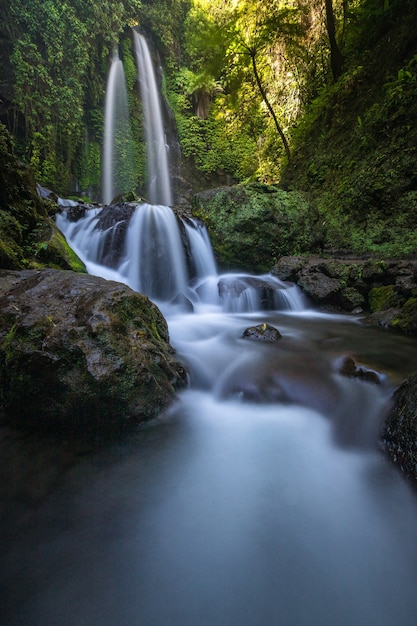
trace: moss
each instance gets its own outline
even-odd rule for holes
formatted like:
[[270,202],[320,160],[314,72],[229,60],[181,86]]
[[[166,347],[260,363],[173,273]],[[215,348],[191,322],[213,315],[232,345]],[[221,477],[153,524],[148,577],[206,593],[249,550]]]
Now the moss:
[[65,238],[51,219],[41,220],[36,230],[31,235],[27,249],[27,253],[30,258],[30,269],[38,269],[44,267],[52,267],[56,269],[62,269],[85,273],[86,269],[84,264],[67,243]]
[[397,289],[393,284],[388,286],[380,287],[375,287],[371,289],[368,295],[368,299],[370,310],[373,312],[382,311],[391,308],[400,307],[405,300],[397,293]]
[[365,304],[365,297],[356,289],[352,287],[347,287],[341,290],[341,298],[343,305],[345,309],[351,311],[357,307],[362,308]]
[[349,279],[350,273],[350,267],[345,263],[336,260],[324,263],[321,267],[322,271],[328,276],[332,278],[337,278],[346,283]]
[[193,199],[193,213],[205,221],[209,231],[214,250],[220,264],[225,267],[242,268],[249,271],[260,272],[269,271],[273,264],[282,256],[295,255],[320,251],[321,230],[316,209],[306,193],[294,192],[287,192],[276,186],[257,183],[217,189],[199,194]]
[[[414,28],[416,8],[409,3],[406,10],[393,22],[387,22],[385,31],[363,52],[351,41],[350,55],[346,55],[345,72],[337,83],[326,87],[317,99],[312,103],[293,140],[293,157],[282,176],[282,183],[292,189],[309,190],[313,195],[324,224],[325,248],[329,253],[341,249],[363,254],[391,257],[414,255],[417,249],[417,180],[415,166],[417,155],[417,100],[410,95],[415,92],[417,47]],[[350,34],[354,37],[354,28]]]
[[412,297],[407,300],[401,310],[398,317],[393,320],[391,324],[392,327],[400,330],[408,334],[417,334],[417,297]]

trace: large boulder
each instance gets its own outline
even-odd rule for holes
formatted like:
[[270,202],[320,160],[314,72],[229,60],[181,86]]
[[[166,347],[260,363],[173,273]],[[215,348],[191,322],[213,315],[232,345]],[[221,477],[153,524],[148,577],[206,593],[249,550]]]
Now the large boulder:
[[403,472],[413,480],[417,480],[417,371],[402,383],[402,384],[394,393],[392,406],[382,434],[382,447],[392,460],[399,465]]
[[135,292],[125,285],[84,274],[50,269],[38,271],[26,270],[16,272],[5,270],[0,271],[0,400],[9,422],[40,430],[81,435],[100,434],[122,430],[126,425],[154,417],[172,400],[177,389],[185,385],[186,373],[182,364],[177,361],[169,341],[167,325],[158,308],[145,296]]

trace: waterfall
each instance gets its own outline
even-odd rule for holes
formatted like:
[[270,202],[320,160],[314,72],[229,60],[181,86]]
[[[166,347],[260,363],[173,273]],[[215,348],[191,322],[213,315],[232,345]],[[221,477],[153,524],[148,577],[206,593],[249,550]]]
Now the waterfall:
[[207,306],[230,312],[252,312],[262,310],[300,310],[304,308],[304,300],[297,286],[284,283],[270,274],[257,277],[244,274],[218,274],[211,244],[205,225],[201,221],[188,217],[180,220],[168,206],[130,203],[102,210],[90,209],[76,222],[69,220],[65,212],[56,217],[57,224],[71,246],[84,262],[90,273],[125,283],[135,290],[144,293],[157,302],[166,312],[171,302],[188,310]]
[[153,65],[146,39],[134,29],[133,34],[134,42],[144,119],[144,126],[147,149],[148,177],[148,192],[151,203],[172,206],[172,198],[167,149],[162,117],[159,90],[157,84]]
[[109,204],[116,195],[135,187],[133,146],[125,78],[123,64],[118,55],[117,49],[115,49],[111,62],[107,84],[105,105],[102,188],[103,204]]

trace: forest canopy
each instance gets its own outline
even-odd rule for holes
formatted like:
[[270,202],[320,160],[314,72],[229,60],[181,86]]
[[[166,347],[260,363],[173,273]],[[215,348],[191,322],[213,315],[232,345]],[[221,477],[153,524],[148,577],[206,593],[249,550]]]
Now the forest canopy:
[[164,71],[164,94],[172,109],[182,153],[205,177],[220,173],[237,181],[277,182],[284,166],[291,160],[301,129],[339,82],[351,80],[361,66],[361,56],[386,25],[412,4],[411,0],[272,0],[267,3],[261,0],[123,0],[116,2],[105,0],[5,0],[0,6],[0,118],[16,138],[19,155],[33,167],[37,180],[61,193],[84,193],[96,198],[100,191],[100,164],[103,135],[103,111],[107,73],[114,46],[118,45],[125,69],[136,142],[136,165],[139,184],[143,184],[144,174],[140,103],[138,98],[130,27],[141,27],[160,55]]

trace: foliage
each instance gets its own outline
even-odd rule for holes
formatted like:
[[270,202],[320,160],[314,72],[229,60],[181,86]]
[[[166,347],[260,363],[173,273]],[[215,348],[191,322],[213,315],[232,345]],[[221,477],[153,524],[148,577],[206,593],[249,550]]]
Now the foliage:
[[248,185],[241,185],[204,192],[196,196],[193,203],[193,213],[202,218],[206,222],[218,261],[223,267],[234,268],[243,268],[250,271],[263,272],[268,271],[280,256],[320,251],[321,232],[316,210],[307,195],[299,192],[286,192],[275,186],[253,183]]
[[67,0],[63,2],[34,0],[30,4],[23,0],[13,0],[2,7],[2,17],[10,30],[13,47],[10,60],[14,75],[13,100],[24,116],[27,134],[26,157],[33,167],[37,178],[42,184],[51,185],[58,193],[75,186],[76,165],[85,137],[85,110],[86,102],[97,105],[103,94],[103,84],[98,88],[96,82],[91,80],[100,62],[106,58],[108,51],[119,37],[128,20],[135,16],[140,8],[140,0],[126,0],[112,4],[106,0],[87,4],[78,0]]

